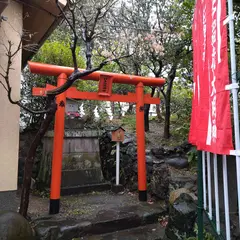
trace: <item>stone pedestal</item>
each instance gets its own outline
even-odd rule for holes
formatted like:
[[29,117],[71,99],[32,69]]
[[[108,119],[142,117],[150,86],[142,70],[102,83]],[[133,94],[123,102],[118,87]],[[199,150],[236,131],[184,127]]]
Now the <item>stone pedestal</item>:
[[115,193],[119,193],[124,191],[124,189],[123,185],[119,184],[120,185],[112,184],[111,189],[112,192]]
[[[89,185],[103,183],[104,179],[103,178],[101,166],[100,162],[99,147],[99,143],[98,139],[99,133],[97,130],[84,130],[70,129],[65,131],[63,150],[62,173],[62,183],[61,187],[64,188]],[[50,183],[52,154],[54,132],[50,130],[46,135],[44,139],[43,148],[43,155],[40,167],[38,178],[39,183],[49,187]]]

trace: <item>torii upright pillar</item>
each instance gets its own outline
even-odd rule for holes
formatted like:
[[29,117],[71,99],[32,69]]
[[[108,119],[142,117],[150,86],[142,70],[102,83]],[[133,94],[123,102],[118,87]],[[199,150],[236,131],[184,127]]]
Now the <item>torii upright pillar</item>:
[[137,100],[136,107],[136,125],[137,145],[138,166],[138,180],[139,200],[142,201],[147,201],[147,181],[146,166],[145,145],[145,139],[144,118],[144,86],[141,82],[137,84],[136,89]]
[[[62,93],[56,97],[57,109],[56,113],[55,113],[54,136],[53,149],[52,166],[53,172],[52,170],[51,179],[51,186],[50,199],[49,212],[50,214],[54,214],[59,213],[60,205],[60,195],[61,185],[62,163],[63,148],[64,134],[64,126],[65,112],[66,96],[66,92]],[[67,78],[66,74],[62,73],[63,74],[60,74],[57,81],[57,85],[58,87],[62,86],[65,82]]]

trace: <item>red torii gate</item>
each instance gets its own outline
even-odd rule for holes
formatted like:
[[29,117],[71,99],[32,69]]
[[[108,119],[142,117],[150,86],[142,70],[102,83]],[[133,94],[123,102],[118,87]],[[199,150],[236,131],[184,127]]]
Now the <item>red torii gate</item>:
[[[99,87],[98,92],[84,92],[78,91],[75,87],[71,87],[66,91],[56,97],[56,101],[58,105],[55,117],[53,154],[52,163],[51,188],[50,199],[50,208],[49,213],[54,214],[59,213],[60,205],[60,197],[61,179],[62,163],[64,128],[65,106],[66,98],[89,100],[112,101],[136,103],[136,124],[137,146],[138,170],[138,179],[139,201],[147,201],[147,191],[146,170],[145,147],[144,115],[144,104],[159,104],[161,99],[152,97],[148,94],[144,94],[144,86],[162,86],[165,82],[165,80],[161,78],[146,77],[96,71],[81,79],[99,81]],[[51,76],[58,76],[57,85],[58,87],[64,84],[68,76],[70,76],[74,70],[73,68],[39,63],[32,62],[28,62],[29,69],[33,73]],[[126,95],[112,94],[112,83],[130,84],[136,86],[136,93],[129,93]],[[45,96],[47,91],[56,88],[54,86],[47,84],[45,88],[33,88],[32,93],[35,96]]]

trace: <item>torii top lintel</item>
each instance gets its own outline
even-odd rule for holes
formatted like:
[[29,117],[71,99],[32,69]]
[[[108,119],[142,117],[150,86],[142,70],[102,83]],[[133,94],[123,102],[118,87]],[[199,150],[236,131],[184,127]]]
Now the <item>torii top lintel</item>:
[[[161,86],[165,83],[165,79],[161,78],[146,77],[140,76],[122,74],[99,71],[96,71],[82,78],[82,79],[89,80],[99,81],[100,77],[100,75],[104,75],[111,76],[112,78],[112,82],[114,83],[127,84],[136,85],[141,82],[145,86]],[[47,64],[40,63],[34,62],[29,61],[28,64],[30,71],[33,73],[50,76],[58,76],[62,73],[64,73],[68,76],[70,76],[74,70],[73,68]],[[84,69],[79,69],[80,71],[84,71]]]

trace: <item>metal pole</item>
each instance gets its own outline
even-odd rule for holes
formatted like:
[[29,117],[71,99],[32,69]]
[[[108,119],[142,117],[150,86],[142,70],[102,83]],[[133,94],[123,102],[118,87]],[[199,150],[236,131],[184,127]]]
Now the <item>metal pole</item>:
[[226,240],[230,240],[231,239],[230,232],[230,226],[229,209],[229,202],[228,187],[228,183],[227,168],[226,155],[223,155],[223,172],[224,194],[224,198],[225,214],[225,218],[226,236]]
[[[66,97],[66,93],[64,92],[56,97],[57,106],[58,106],[55,116],[54,135],[53,153],[52,162],[51,188],[49,213],[51,214],[55,214],[59,213],[60,207],[60,192],[61,186],[62,164],[63,145],[64,133],[64,127],[65,109]],[[61,74],[58,78],[57,86],[59,87],[60,86],[64,84],[67,78],[66,74]]]
[[208,182],[208,204],[209,208],[208,211],[209,209],[208,215],[209,213],[209,217],[212,221],[212,199],[211,184],[211,173],[210,158],[210,154],[211,153],[207,152],[207,166]]
[[[233,4],[232,0],[228,0],[228,14],[230,18],[229,25],[230,46],[231,64],[231,77],[232,83],[236,83],[236,58],[235,50],[234,29],[234,21],[233,17],[231,20],[231,18],[233,15]],[[240,146],[239,125],[239,121],[238,100],[238,91],[237,87],[232,89],[233,103],[234,124],[235,142],[235,148],[236,150],[240,150]],[[237,180],[238,200],[238,215],[240,216],[240,156],[236,156],[236,170]],[[239,228],[240,226],[240,218],[239,219]]]
[[206,211],[207,207],[207,201],[206,186],[206,167],[205,162],[206,164],[205,157],[205,151],[202,151],[202,168],[203,184],[203,198],[204,208]]
[[120,162],[120,142],[117,142],[116,147],[116,185],[119,185],[119,176]]
[[219,197],[218,180],[218,171],[217,158],[217,154],[214,154],[214,181],[215,197],[215,201],[216,217],[216,230],[218,235],[220,235],[220,221],[219,204]]
[[202,160],[202,152],[200,151],[198,151],[198,186],[198,240],[203,240],[203,183]]

